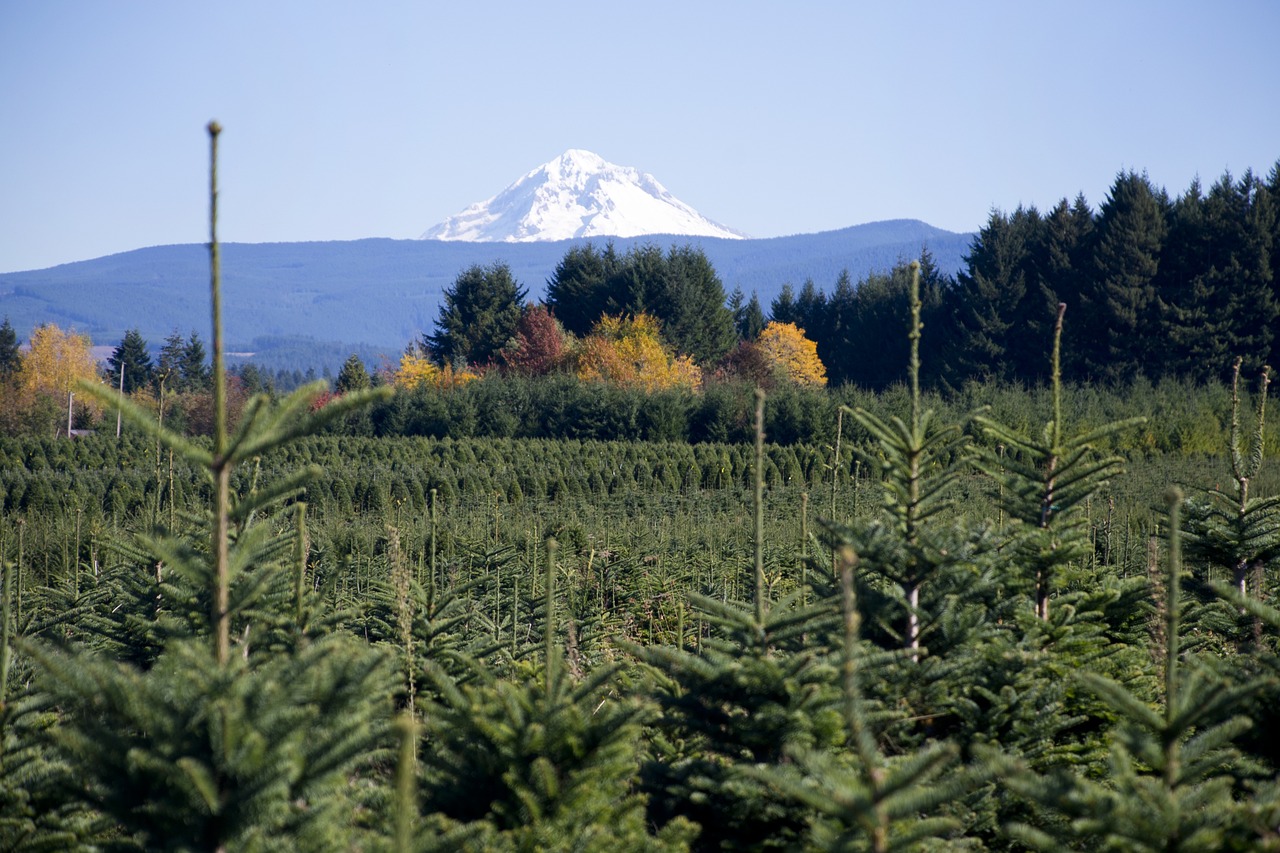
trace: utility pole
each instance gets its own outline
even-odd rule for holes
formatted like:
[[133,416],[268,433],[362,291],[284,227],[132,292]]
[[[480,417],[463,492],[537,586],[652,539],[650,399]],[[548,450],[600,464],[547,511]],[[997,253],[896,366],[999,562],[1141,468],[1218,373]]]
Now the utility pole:
[[69,392],[67,424],[67,436],[70,440],[72,436],[72,409],[74,397],[74,392]]

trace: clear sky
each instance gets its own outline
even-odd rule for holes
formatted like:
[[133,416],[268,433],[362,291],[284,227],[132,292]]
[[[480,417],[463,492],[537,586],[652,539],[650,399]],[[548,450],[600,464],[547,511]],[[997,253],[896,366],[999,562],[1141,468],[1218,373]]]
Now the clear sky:
[[1009,0],[766,2],[751,0],[328,1],[324,0],[4,0],[0,5],[0,271],[32,269],[153,245],[207,241],[207,121],[223,123],[220,236],[227,241],[258,242],[413,237],[574,146],[647,172],[707,217],[757,237],[829,230],[881,219],[916,218],[956,232],[979,229],[992,209],[1046,208],[1081,191],[1096,209],[1119,170],[1136,169],[1176,196],[1198,175],[1207,186],[1227,171],[1267,173],[1280,157],[1280,3],[1275,0]]

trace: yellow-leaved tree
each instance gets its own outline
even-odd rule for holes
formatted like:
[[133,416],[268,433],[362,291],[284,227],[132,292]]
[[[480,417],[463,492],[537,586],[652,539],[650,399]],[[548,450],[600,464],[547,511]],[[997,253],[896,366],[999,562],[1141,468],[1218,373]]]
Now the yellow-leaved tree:
[[659,322],[651,314],[641,313],[634,316],[603,316],[595,325],[591,334],[582,341],[576,354],[576,374],[583,381],[599,381],[649,392],[683,387],[693,389],[701,385],[702,375],[700,368],[687,356],[676,356],[661,340]]
[[805,337],[804,331],[791,323],[769,322],[761,332],[756,344],[764,354],[775,375],[794,384],[822,387],[827,383],[826,369],[817,355],[816,343]]
[[446,365],[442,368],[429,359],[418,355],[407,353],[402,356],[399,367],[392,375],[394,385],[398,388],[409,390],[424,386],[442,390],[457,388],[479,378],[477,374],[464,370],[455,372],[451,366]]
[[[92,343],[88,336],[69,330],[65,331],[53,324],[46,324],[38,327],[32,332],[27,353],[23,356],[17,375],[17,386],[30,396],[51,398],[60,406],[64,406],[79,380],[94,382],[99,381],[98,366],[92,355]],[[95,415],[101,411],[101,405],[97,400],[86,396],[83,400],[83,407]]]

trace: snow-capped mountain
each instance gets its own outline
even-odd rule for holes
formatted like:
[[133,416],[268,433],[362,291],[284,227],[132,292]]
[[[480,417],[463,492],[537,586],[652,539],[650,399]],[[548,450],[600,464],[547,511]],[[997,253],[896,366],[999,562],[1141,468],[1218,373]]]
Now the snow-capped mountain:
[[631,167],[614,165],[588,150],[573,149],[525,175],[494,197],[471,206],[425,232],[422,239],[486,242],[540,242],[598,236],[632,237],[653,234],[743,238],[747,236],[708,219],[669,193],[653,176]]

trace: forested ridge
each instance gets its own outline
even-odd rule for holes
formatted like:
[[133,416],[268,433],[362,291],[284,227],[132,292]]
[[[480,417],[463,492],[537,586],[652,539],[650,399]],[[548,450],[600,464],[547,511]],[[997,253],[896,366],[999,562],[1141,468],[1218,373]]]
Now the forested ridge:
[[[260,376],[227,374],[218,311],[209,340],[174,333],[148,376],[146,347],[132,334],[115,350],[111,391],[84,362],[85,340],[49,326],[25,356],[0,329],[0,376],[23,402],[5,415],[14,435],[0,441],[0,847],[17,850],[1229,850],[1280,849],[1280,758],[1272,733],[1280,706],[1280,613],[1273,607],[1280,542],[1276,425],[1267,419],[1270,340],[1199,375],[1152,369],[1153,342],[1073,332],[1070,299],[1035,279],[1054,307],[1026,343],[1027,376],[968,371],[930,317],[979,273],[942,281],[925,257],[884,278],[881,325],[902,330],[894,381],[837,382],[818,332],[743,299],[726,300],[695,252],[580,253],[574,305],[623,280],[634,285],[574,332],[554,316],[561,297],[531,308],[500,265],[466,271],[437,328],[378,376],[353,355],[336,379],[280,394]],[[1152,266],[1129,261],[1078,313],[1140,304],[1119,285]],[[1097,257],[1115,255],[1120,188],[1146,181],[1126,174],[1095,221]],[[218,305],[217,124],[211,124],[212,292]],[[453,325],[450,313],[515,303],[517,311]],[[978,258],[1003,223],[1054,217],[995,215],[973,251]],[[63,418],[97,427],[76,441],[51,436]],[[1249,196],[1259,210],[1271,189],[1248,178]],[[982,339],[1019,353],[994,323]],[[800,305],[840,306],[809,288]]]

